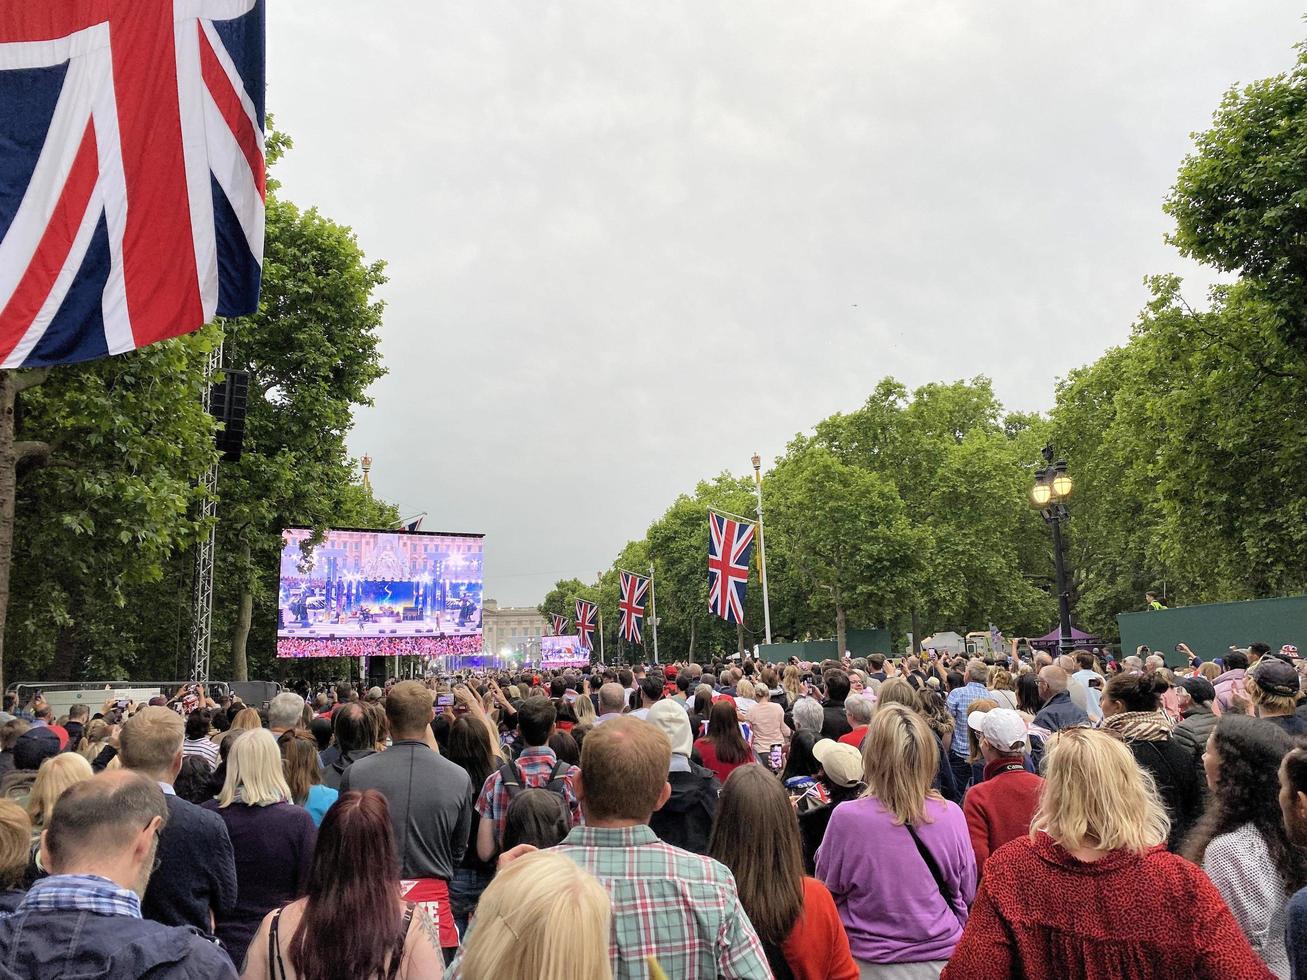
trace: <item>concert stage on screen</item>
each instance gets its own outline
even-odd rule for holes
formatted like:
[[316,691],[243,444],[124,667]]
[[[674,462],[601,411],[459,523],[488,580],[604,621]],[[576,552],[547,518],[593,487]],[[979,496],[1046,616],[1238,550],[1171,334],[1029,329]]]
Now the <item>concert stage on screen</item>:
[[544,669],[553,669],[571,667],[584,667],[590,663],[590,653],[580,645],[580,637],[573,635],[564,635],[562,636],[544,636],[540,637],[541,651],[540,666]]
[[482,579],[483,539],[481,535],[419,532],[330,530],[316,547],[304,549],[313,532],[304,528],[283,531],[278,609],[277,657],[314,657],[471,654],[482,650]]

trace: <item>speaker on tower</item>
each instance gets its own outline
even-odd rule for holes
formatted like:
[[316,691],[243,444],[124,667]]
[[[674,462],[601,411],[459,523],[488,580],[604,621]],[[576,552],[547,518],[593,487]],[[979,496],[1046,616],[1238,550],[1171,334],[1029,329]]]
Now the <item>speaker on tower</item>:
[[209,407],[210,414],[221,423],[222,427],[215,434],[216,447],[222,452],[224,461],[235,462],[240,459],[243,447],[248,391],[249,373],[242,370],[226,370],[222,381],[212,386]]

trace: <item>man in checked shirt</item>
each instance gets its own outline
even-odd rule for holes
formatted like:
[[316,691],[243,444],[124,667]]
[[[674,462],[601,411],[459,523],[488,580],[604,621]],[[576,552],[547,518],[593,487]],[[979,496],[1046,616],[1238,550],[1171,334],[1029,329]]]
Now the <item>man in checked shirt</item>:
[[612,903],[611,963],[615,980],[645,980],[651,976],[649,961],[652,956],[670,980],[718,977],[762,980],[772,975],[756,932],[739,902],[734,878],[728,869],[716,861],[661,842],[648,826],[651,814],[666,802],[671,792],[667,779],[672,746],[660,728],[638,718],[616,717],[589,732],[583,744],[581,772],[576,786],[586,824],[574,828],[557,850],[587,870],[608,890]]

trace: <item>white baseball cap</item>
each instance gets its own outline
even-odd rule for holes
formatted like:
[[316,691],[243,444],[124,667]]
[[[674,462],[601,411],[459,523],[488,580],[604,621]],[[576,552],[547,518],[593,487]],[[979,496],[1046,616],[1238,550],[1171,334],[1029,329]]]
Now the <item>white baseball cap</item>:
[[973,711],[968,716],[968,726],[993,747],[1006,752],[1014,752],[1024,750],[1029,726],[1017,711],[1006,708],[995,708],[987,711]]

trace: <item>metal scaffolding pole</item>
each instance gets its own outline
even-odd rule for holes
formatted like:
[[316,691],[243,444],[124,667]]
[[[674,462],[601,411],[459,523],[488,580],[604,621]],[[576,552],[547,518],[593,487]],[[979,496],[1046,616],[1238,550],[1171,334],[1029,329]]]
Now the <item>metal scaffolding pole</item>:
[[[199,517],[208,524],[206,533],[198,545],[193,596],[193,615],[190,666],[190,679],[207,686],[209,680],[213,595],[213,578],[216,523],[218,464],[216,460],[207,470],[201,480],[203,495]],[[212,407],[212,378],[222,367],[223,346],[219,344],[209,355],[206,374],[207,382],[203,399],[206,411]]]

